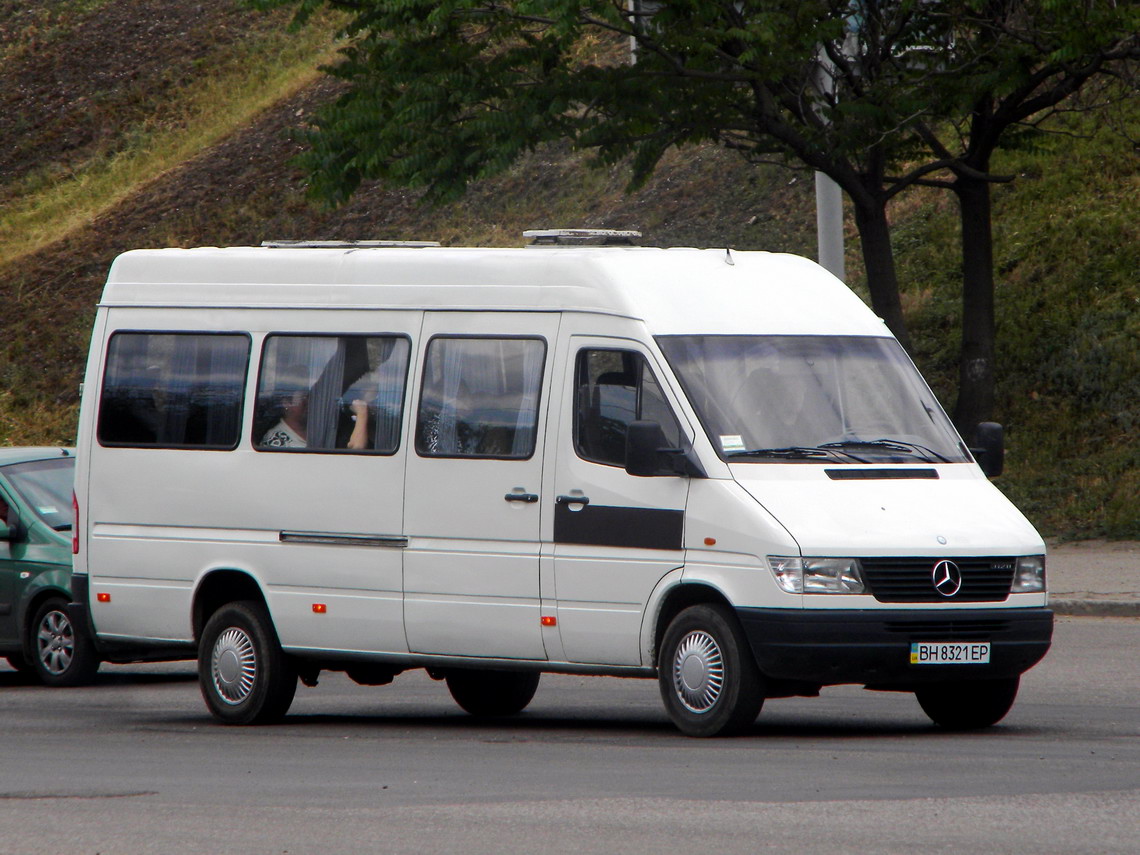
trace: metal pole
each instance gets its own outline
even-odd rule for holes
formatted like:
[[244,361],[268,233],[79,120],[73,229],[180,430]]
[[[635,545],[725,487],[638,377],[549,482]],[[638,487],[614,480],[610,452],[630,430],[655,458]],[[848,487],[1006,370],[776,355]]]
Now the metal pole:
[[819,264],[841,280],[845,282],[845,275],[842,191],[837,183],[818,170],[815,174],[815,184],[818,254]]

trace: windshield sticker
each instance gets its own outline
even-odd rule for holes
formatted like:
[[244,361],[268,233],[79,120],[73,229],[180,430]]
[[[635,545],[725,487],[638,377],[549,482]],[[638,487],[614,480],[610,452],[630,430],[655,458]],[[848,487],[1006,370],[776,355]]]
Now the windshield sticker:
[[720,440],[723,452],[733,452],[746,450],[742,435],[721,435]]
[[58,508],[51,506],[44,506],[38,508],[38,512],[42,515],[50,515],[59,513]]

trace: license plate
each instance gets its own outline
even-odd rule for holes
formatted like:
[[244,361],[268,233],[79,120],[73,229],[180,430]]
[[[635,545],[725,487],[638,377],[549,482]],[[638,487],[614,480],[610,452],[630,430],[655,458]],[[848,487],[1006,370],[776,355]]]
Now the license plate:
[[991,644],[986,642],[964,643],[912,643],[910,649],[910,664],[917,665],[962,664],[986,664],[990,663]]

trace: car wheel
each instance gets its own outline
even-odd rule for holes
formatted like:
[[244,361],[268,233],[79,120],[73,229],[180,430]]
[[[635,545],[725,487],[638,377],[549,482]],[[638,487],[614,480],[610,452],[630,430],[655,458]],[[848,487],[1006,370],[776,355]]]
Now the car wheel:
[[686,608],[673,619],[665,633],[659,655],[658,669],[660,690],[666,708],[675,725],[686,735],[701,737],[737,734],[754,722],[763,704],[763,681],[739,624],[728,608],[717,604],[703,604]]
[[263,724],[277,722],[285,716],[295,695],[298,677],[295,666],[282,650],[267,610],[261,603],[253,601],[228,603],[216,611],[207,622],[200,639],[198,659],[199,684],[209,711],[220,721],[227,724]]
[[67,611],[67,604],[65,600],[53,597],[43,602],[38,608],[29,627],[29,639],[32,656],[31,664],[38,679],[45,685],[56,687],[80,686],[91,682],[100,664],[90,640],[81,632],[77,632]]
[[935,684],[917,689],[915,695],[921,707],[934,723],[949,730],[973,730],[991,726],[1003,719],[1013,705],[1019,686],[1019,676],[1006,679],[957,681]]
[[541,673],[533,671],[456,670],[448,672],[445,678],[450,693],[461,708],[473,715],[483,717],[494,717],[514,715],[522,711],[535,696]]

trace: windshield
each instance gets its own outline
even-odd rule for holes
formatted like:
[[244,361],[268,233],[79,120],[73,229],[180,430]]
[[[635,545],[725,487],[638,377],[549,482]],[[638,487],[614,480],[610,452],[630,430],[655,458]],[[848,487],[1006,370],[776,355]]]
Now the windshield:
[[75,463],[74,457],[62,457],[9,465],[0,470],[11,486],[31,509],[48,525],[58,531],[69,530],[72,526],[71,498],[73,486]]
[[970,459],[953,427],[899,344],[891,338],[844,336],[664,336],[657,341],[680,380],[714,446],[723,458],[732,462],[819,462],[824,463],[965,462]]

